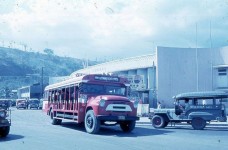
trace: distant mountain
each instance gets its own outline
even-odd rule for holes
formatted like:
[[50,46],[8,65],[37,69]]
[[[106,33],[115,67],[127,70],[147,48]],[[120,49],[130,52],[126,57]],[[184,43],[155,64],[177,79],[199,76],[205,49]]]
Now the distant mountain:
[[[81,59],[72,58],[68,57],[62,57],[54,55],[43,54],[38,52],[30,52],[22,51],[17,49],[13,49],[0,47],[0,76],[24,76],[28,74],[32,74],[39,73],[41,72],[41,68],[44,67],[44,75],[53,76],[65,76],[70,74],[74,71],[83,68],[83,60]],[[97,63],[95,62],[89,61],[89,65],[93,65]]]
[[[15,49],[0,47],[0,92],[2,88],[6,88],[13,89],[29,84],[39,82],[42,70],[43,67],[43,76],[46,77],[52,76],[53,77],[62,76],[66,76],[79,69],[82,69],[84,60],[68,57],[63,57],[57,56],[53,54],[47,53],[48,54],[36,52],[28,52],[16,49]],[[27,81],[29,77],[34,77],[38,78],[37,81]],[[89,61],[88,62],[88,66],[97,64],[97,62]]]

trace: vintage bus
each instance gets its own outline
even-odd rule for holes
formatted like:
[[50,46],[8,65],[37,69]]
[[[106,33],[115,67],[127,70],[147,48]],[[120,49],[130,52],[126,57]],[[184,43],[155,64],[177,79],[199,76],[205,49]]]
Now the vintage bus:
[[137,110],[137,103],[130,101],[127,97],[129,85],[128,80],[124,78],[116,76],[93,74],[85,75],[72,77],[66,80],[50,85],[45,88],[44,95],[44,100],[46,99],[47,102],[45,106],[45,110],[52,120],[52,124],[57,125],[61,124],[64,119],[73,121],[80,124],[84,124],[87,133],[96,134],[99,130],[101,125],[115,125],[119,124],[121,128],[124,132],[131,132],[135,127],[135,122],[140,118],[136,116]]

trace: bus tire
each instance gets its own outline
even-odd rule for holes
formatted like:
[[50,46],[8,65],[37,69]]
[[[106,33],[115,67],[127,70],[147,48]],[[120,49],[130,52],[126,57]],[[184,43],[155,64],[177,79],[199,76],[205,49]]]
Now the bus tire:
[[10,126],[5,126],[7,127],[1,127],[0,130],[0,137],[5,137],[9,134],[10,128]]
[[100,127],[100,120],[99,120],[95,117],[94,112],[93,110],[89,110],[86,112],[84,125],[85,125],[86,132],[91,134],[95,134],[99,131]]
[[52,120],[52,124],[55,125],[60,125],[62,122],[62,120],[60,119],[53,118]]
[[120,122],[120,126],[123,132],[131,132],[135,127],[135,123],[137,122],[133,121],[126,121],[124,122]]

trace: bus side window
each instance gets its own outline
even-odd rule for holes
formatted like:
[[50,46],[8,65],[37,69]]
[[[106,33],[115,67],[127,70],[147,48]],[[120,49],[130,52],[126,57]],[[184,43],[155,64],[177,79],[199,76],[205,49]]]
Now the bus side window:
[[55,100],[58,101],[59,101],[59,91],[56,91],[55,96]]
[[51,91],[49,91],[48,94],[48,101],[51,101]]
[[54,101],[57,101],[57,91],[55,89],[54,94]]
[[61,91],[61,100],[63,101],[65,98],[65,89],[64,87]]
[[65,97],[68,102],[69,98],[69,88],[70,87],[66,88]]
[[74,94],[75,94],[74,90],[74,86],[73,86],[71,87],[70,88],[70,100],[73,101],[74,99]]
[[51,101],[54,101],[55,93],[55,91],[52,91],[51,97]]
[[75,92],[74,97],[75,95],[75,100],[78,100],[78,96],[79,88],[78,86],[75,86]]

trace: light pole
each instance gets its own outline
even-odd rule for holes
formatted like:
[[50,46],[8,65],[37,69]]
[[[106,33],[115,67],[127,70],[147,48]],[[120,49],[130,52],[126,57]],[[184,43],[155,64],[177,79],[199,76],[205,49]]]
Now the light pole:
[[43,68],[45,67],[42,67],[41,74],[41,96],[43,99]]

